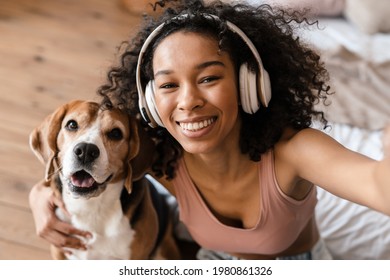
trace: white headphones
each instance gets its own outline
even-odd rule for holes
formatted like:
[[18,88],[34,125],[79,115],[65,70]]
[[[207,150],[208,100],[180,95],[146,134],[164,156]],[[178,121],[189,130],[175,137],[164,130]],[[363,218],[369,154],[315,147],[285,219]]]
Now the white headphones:
[[[264,68],[259,54],[255,46],[242,30],[232,23],[226,20],[227,27],[233,32],[239,35],[253,53],[259,68],[259,73],[255,73],[249,69],[247,63],[243,63],[240,67],[239,74],[240,98],[243,111],[249,114],[254,114],[260,108],[260,102],[263,106],[267,107],[271,97],[271,85],[268,73]],[[136,75],[136,82],[139,98],[139,108],[144,119],[151,127],[164,126],[157,111],[154,96],[154,81],[152,80],[147,83],[144,93],[141,83],[141,64],[143,61],[143,57],[150,43],[160,32],[166,23],[162,23],[147,37],[140,51],[137,64]],[[217,16],[210,14],[203,15],[212,19],[220,20]],[[188,13],[175,18],[185,18],[189,17]]]

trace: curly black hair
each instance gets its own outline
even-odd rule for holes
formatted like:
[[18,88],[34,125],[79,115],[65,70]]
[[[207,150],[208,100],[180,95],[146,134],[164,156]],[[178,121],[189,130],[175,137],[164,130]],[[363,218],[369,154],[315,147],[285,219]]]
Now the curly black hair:
[[[152,61],[154,51],[161,40],[174,32],[184,30],[214,37],[219,42],[220,50],[228,52],[236,68],[244,62],[248,63],[250,68],[256,71],[257,66],[251,52],[242,39],[227,28],[226,20],[235,24],[247,35],[256,47],[261,56],[264,67],[269,73],[272,90],[272,97],[268,107],[262,107],[254,114],[247,114],[240,108],[242,122],[240,144],[241,153],[248,154],[252,161],[259,161],[263,153],[273,147],[287,127],[299,130],[310,127],[314,119],[322,121],[324,127],[328,124],[322,112],[317,110],[315,105],[321,102],[325,103],[327,97],[330,93],[328,84],[329,76],[319,55],[301,41],[296,31],[300,27],[313,25],[317,22],[309,22],[301,12],[276,9],[264,4],[257,7],[241,4],[228,4],[216,1],[206,5],[200,0],[166,1],[156,1],[154,7],[156,11],[163,10],[159,15],[144,15],[144,20],[140,30],[132,39],[124,44],[119,65],[111,68],[108,73],[108,82],[99,88],[98,92],[103,98],[104,103],[109,102],[125,110],[130,114],[140,116],[136,83],[136,66],[141,47],[150,33],[158,26],[165,22],[162,30],[150,45],[144,56],[141,72],[141,78],[143,85],[153,78]],[[166,175],[168,179],[174,177],[175,163],[182,153],[182,148],[163,126],[151,130],[146,124],[145,128],[156,141],[158,155],[152,169],[158,177]],[[206,19],[205,14],[217,15],[221,20]],[[192,15],[183,17],[177,15]]]

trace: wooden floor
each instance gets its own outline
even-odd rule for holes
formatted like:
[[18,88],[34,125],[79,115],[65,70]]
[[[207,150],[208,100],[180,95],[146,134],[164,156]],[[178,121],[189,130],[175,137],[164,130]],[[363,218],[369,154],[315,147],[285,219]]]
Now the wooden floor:
[[132,32],[132,28],[138,23],[140,16],[129,12],[116,0],[13,0],[0,2],[0,181],[0,259],[50,259],[47,242],[36,236],[32,215],[28,205],[28,194],[33,184],[43,177],[44,168],[33,155],[28,145],[28,137],[33,128],[41,122],[43,118],[61,104],[75,98],[88,99],[97,99],[96,90],[104,80],[106,71],[115,59],[116,47]]

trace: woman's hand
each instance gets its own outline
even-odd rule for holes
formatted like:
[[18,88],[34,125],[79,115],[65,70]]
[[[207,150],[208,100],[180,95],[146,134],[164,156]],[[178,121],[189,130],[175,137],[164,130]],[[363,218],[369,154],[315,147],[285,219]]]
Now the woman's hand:
[[70,216],[65,207],[63,201],[55,196],[51,188],[46,185],[42,180],[33,187],[29,195],[29,203],[32,210],[36,228],[36,231],[39,236],[65,252],[69,252],[63,247],[85,250],[86,248],[81,239],[74,236],[90,238],[91,234],[85,231],[82,231],[75,228],[70,224],[59,220],[55,214],[55,208],[61,208],[63,212]]

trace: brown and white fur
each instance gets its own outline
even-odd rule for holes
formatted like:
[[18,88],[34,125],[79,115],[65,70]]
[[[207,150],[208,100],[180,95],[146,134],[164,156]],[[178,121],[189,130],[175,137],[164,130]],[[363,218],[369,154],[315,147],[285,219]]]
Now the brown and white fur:
[[95,102],[75,100],[60,107],[30,134],[30,145],[34,153],[46,166],[45,179],[50,182],[55,194],[62,198],[71,217],[70,221],[58,207],[56,213],[59,218],[72,223],[75,227],[92,233],[92,238],[85,241],[88,247],[87,251],[70,249],[71,254],[66,254],[52,245],[52,256],[56,259],[146,259],[154,258],[163,259],[179,259],[179,252],[172,234],[171,219],[166,217],[164,226],[165,232],[159,234],[159,221],[158,214],[152,202],[150,183],[143,176],[151,163],[154,149],[154,143],[148,138],[136,119],[117,109],[103,109]]

